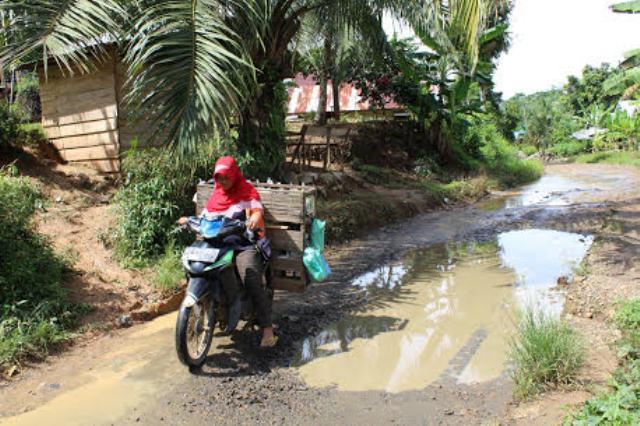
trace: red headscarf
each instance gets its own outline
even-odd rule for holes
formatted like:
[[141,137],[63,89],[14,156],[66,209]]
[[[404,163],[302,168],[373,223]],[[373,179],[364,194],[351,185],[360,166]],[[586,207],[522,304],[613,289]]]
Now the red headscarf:
[[218,158],[213,174],[214,180],[217,175],[223,175],[232,182],[232,186],[226,191],[220,184],[216,183],[214,190],[209,199],[205,207],[208,212],[224,212],[232,206],[243,201],[255,200],[260,201],[260,196],[257,191],[245,178],[233,158],[229,156]]

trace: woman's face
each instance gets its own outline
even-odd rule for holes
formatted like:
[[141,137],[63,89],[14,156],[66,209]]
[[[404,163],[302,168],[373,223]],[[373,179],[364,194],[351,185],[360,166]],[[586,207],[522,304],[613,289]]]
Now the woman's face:
[[215,178],[217,183],[222,187],[225,191],[228,190],[232,187],[233,183],[229,178],[222,174],[217,174]]

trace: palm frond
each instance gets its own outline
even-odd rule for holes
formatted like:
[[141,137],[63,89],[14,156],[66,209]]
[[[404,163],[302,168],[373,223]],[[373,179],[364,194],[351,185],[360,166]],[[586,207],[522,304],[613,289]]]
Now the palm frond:
[[125,59],[129,69],[127,84],[129,89],[126,101],[156,127],[155,136],[163,138],[165,143],[177,149],[180,154],[187,155],[196,151],[200,142],[209,137],[214,130],[228,128],[230,117],[237,113],[255,77],[253,67],[250,62],[247,45],[239,33],[233,30],[240,24],[236,20],[241,20],[242,25],[254,31],[262,29],[260,1],[240,1],[208,0],[177,1],[158,2],[146,8],[137,16]]
[[634,0],[615,4],[611,6],[612,11],[618,13],[640,13],[640,0]]
[[13,18],[3,37],[6,43],[0,52],[0,61],[12,65],[33,57],[34,53],[40,50],[46,73],[48,60],[53,59],[63,70],[72,74],[77,71],[86,72],[90,69],[92,60],[99,59],[105,52],[104,41],[116,41],[119,35],[119,22],[126,13],[117,0],[102,0],[98,2],[89,0],[68,0],[64,1],[42,0],[23,1],[7,0],[0,3],[0,9]]

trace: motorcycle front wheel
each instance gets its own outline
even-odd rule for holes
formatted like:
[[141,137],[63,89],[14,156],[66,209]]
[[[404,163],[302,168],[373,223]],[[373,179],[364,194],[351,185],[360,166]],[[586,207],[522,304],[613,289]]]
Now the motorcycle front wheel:
[[209,351],[212,342],[214,323],[212,302],[211,298],[208,294],[191,307],[181,307],[179,311],[176,326],[176,334],[175,338],[177,354],[180,361],[185,365],[191,367],[198,367],[203,364]]

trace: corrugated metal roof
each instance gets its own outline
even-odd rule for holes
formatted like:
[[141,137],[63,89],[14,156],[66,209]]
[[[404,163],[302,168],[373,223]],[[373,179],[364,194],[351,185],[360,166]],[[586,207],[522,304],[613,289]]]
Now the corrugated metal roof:
[[[319,100],[320,87],[317,82],[313,77],[306,77],[299,73],[294,79],[288,79],[284,81],[296,84],[288,89],[289,98],[287,108],[287,114],[302,114],[310,112],[317,112]],[[361,90],[356,88],[353,84],[345,83],[340,86],[340,108],[342,112],[357,111],[363,111],[370,110],[370,105],[368,101],[363,100],[360,94]],[[330,80],[327,86],[327,111],[334,111],[333,98],[333,92]],[[384,108],[390,110],[404,108],[390,98],[385,104]]]

